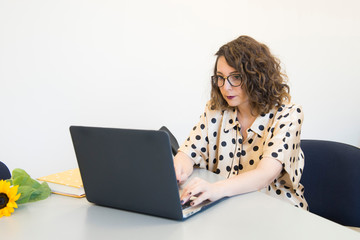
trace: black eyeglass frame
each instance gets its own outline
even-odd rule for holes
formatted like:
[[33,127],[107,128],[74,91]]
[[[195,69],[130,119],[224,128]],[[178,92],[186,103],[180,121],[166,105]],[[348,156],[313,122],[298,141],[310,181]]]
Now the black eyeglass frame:
[[[242,85],[242,81],[237,85],[233,85],[229,79],[231,77],[237,76],[241,78],[241,74],[230,74],[229,76],[225,77],[219,75],[215,75],[211,76],[212,82],[214,85],[220,88],[220,87],[224,86],[225,82],[226,79],[232,87],[237,87]],[[220,86],[218,83],[218,78],[222,78],[223,80],[223,84]]]

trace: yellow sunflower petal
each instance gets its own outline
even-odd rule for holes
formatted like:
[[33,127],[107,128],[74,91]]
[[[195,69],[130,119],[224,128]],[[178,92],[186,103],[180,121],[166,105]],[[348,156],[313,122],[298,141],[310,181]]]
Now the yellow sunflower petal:
[[3,215],[4,216],[10,216],[11,214],[9,210],[8,211],[8,207],[7,209],[6,207],[2,209]]
[[5,191],[6,181],[2,180],[0,180],[0,193],[3,193]]
[[2,180],[3,182],[2,186],[2,190],[0,192],[4,193],[8,195],[10,188],[10,183]]
[[18,208],[18,207],[16,203],[17,202],[9,201],[7,205],[8,208]]
[[13,199],[13,201],[16,201],[20,198],[21,194],[22,193],[18,193]]
[[9,199],[11,199],[15,197],[18,191],[18,187],[20,186],[17,185],[12,187],[11,187],[8,194]]
[[16,208],[18,207],[15,201],[18,200],[21,194],[17,194],[18,188],[18,186],[15,186],[10,188],[10,183],[2,180],[0,182],[0,193],[5,194],[6,194],[9,200],[7,204],[1,209],[0,210],[0,217],[5,216],[9,216],[14,212],[14,208]]
[[14,208],[10,207],[7,207],[7,209],[10,215],[12,215],[10,214],[14,212]]

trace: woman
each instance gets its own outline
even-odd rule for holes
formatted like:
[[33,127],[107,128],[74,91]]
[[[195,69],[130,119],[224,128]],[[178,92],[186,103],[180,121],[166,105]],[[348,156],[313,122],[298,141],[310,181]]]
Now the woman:
[[303,112],[300,106],[290,103],[289,87],[286,83],[286,76],[281,73],[280,63],[270,52],[267,46],[247,36],[240,37],[222,46],[216,54],[217,58],[212,79],[211,99],[207,104],[198,124],[194,127],[188,139],[179,149],[174,161],[176,176],[179,183],[183,182],[191,175],[194,166],[207,169],[226,177],[226,180],[214,183],[210,183],[198,178],[191,181],[183,191],[181,198],[182,205],[189,201],[191,205],[195,206],[206,200],[214,201],[224,197],[260,190],[289,202],[298,207],[307,209],[308,207],[303,195],[304,187],[299,183],[304,165],[304,156],[300,147],[300,136],[303,119]]

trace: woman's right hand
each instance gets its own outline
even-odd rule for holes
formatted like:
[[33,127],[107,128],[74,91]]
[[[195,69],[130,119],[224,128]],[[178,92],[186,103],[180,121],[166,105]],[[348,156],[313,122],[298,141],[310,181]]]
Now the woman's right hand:
[[193,170],[194,163],[186,154],[182,152],[178,152],[174,158],[174,165],[177,182],[180,184],[186,181],[191,174],[192,174]]

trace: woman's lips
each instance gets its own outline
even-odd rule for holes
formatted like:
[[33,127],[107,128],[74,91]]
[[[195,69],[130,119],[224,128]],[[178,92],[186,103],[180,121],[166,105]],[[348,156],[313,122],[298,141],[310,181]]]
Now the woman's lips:
[[236,97],[234,96],[227,96],[227,99],[231,100]]

